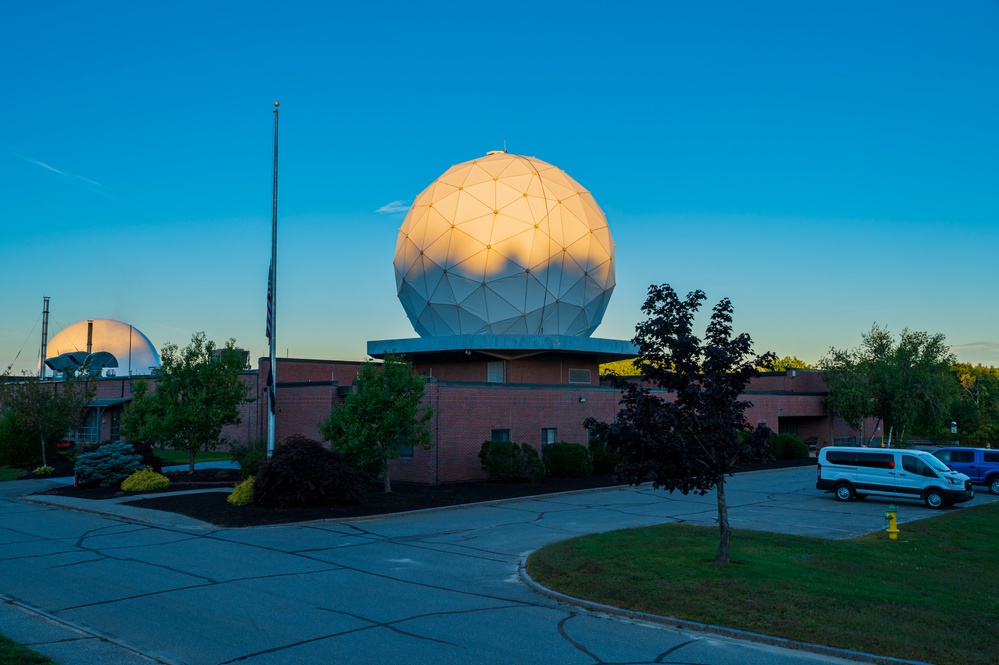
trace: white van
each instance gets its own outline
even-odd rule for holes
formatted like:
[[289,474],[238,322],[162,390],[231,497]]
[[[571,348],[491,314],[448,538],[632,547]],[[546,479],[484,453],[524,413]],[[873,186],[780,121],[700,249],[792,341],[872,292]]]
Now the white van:
[[838,447],[826,446],[819,450],[817,489],[833,492],[838,500],[845,501],[863,498],[868,495],[923,500],[930,508],[939,508],[969,500],[975,496],[968,476],[952,471],[936,457],[924,451],[901,449],[872,449],[860,447]]

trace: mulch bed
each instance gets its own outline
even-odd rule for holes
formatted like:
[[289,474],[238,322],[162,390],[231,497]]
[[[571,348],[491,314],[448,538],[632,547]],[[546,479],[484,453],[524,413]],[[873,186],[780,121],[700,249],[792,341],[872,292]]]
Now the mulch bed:
[[[199,469],[192,475],[185,472],[170,472],[171,486],[166,492],[184,492],[167,496],[157,496],[153,493],[137,494],[136,500],[127,502],[129,506],[178,513],[222,527],[244,527],[330,519],[348,519],[562,492],[615,486],[620,484],[610,475],[582,479],[547,478],[538,484],[486,481],[446,484],[434,486],[394,483],[392,492],[386,495],[380,483],[370,486],[362,504],[356,505],[316,508],[274,509],[251,506],[235,507],[226,502],[227,492],[189,491],[234,486],[239,480],[238,471],[227,469]],[[116,488],[75,488],[71,485],[50,490],[44,494],[54,494],[98,501],[132,494]],[[783,460],[773,464],[751,464],[738,468],[743,471],[792,466],[815,465],[815,458],[803,460]]]

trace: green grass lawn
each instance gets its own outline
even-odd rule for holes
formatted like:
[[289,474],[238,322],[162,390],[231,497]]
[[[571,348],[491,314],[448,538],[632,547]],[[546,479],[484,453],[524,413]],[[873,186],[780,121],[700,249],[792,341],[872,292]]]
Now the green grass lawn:
[[730,566],[714,564],[719,529],[672,524],[586,536],[550,545],[530,555],[526,570],[540,584],[566,594],[614,606],[791,639],[907,659],[944,664],[994,665],[999,641],[999,597],[992,582],[999,566],[999,504],[986,504],[900,525],[899,541],[890,541],[884,532],[842,541],[733,530]]
[[12,480],[19,478],[24,474],[24,470],[22,469],[0,468],[0,482]]
[[0,634],[0,663],[6,664],[31,665],[55,665],[54,661],[38,653],[20,645]]
[[[163,460],[165,465],[189,464],[189,455],[188,451],[182,450],[170,450],[157,448],[153,451],[155,455],[159,457]],[[209,452],[201,451],[196,454],[196,462],[230,461],[232,458],[228,452]]]

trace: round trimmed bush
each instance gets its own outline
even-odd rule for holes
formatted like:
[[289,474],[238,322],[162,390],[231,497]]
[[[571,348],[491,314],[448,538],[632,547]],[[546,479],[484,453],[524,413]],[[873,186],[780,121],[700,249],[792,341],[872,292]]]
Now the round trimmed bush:
[[165,475],[155,472],[150,466],[140,470],[136,470],[123,481],[121,487],[122,491],[136,492],[164,490],[170,486],[170,481]]
[[609,475],[614,473],[621,458],[618,453],[608,450],[604,442],[594,436],[589,443],[590,452],[594,474],[605,475]]
[[254,498],[253,490],[255,477],[251,475],[237,485],[232,493],[226,499],[229,504],[236,506],[241,506],[252,505]]
[[583,445],[564,442],[558,442],[543,446],[542,455],[547,475],[558,478],[586,478],[591,476],[593,472],[593,466],[590,455],[590,451]]
[[788,433],[773,434],[769,440],[769,452],[774,458],[781,459],[803,459],[809,457],[809,451],[808,446],[795,435]]
[[511,442],[485,441],[482,446],[478,455],[483,466],[490,478],[511,482],[539,482],[545,477],[545,465],[536,449],[528,444],[519,444]]
[[274,508],[285,508],[358,504],[363,502],[366,485],[364,476],[346,463],[339,453],[325,448],[317,441],[300,436],[289,438],[276,447],[271,458],[262,462],[253,486],[253,500],[256,505]]

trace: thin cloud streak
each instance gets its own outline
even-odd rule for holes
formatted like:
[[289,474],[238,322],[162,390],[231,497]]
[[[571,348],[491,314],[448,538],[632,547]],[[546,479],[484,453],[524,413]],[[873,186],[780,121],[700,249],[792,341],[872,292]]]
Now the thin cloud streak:
[[999,340],[983,340],[979,341],[957,345],[952,345],[952,350],[956,349],[980,352],[990,352],[999,353]]
[[383,214],[391,214],[403,212],[407,212],[410,206],[409,202],[404,200],[395,200],[377,209],[375,212]]
[[22,155],[15,155],[23,160],[40,167],[65,178],[71,182],[91,191],[107,196],[108,187],[102,183],[82,176],[61,170],[41,161]]

